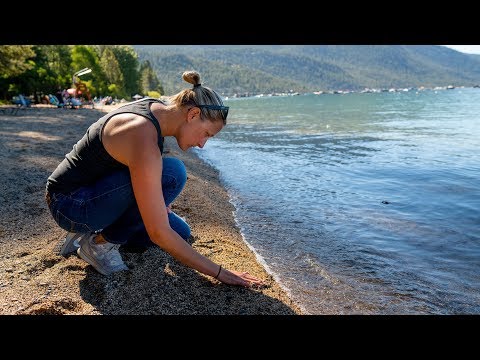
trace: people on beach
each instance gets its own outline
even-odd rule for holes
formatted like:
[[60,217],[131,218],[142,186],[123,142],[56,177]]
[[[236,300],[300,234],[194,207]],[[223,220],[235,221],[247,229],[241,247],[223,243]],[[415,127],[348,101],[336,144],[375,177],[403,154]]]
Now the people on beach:
[[59,251],[61,255],[66,256],[74,252],[104,276],[128,269],[119,251],[120,246],[140,248],[159,246],[183,264],[227,284],[244,286],[261,285],[262,281],[246,272],[229,270],[215,263],[195,250],[187,241],[191,236],[191,230],[186,221],[171,210],[171,204],[181,192],[187,181],[186,169],[182,161],[173,157],[163,157],[164,136],[173,136],[183,152],[194,146],[202,148],[209,138],[220,132],[226,123],[229,107],[225,105],[217,92],[201,84],[199,72],[185,71],[182,78],[193,86],[164,99],[144,98],[124,105],[108,113],[92,124],[48,178],[46,185],[46,202],[55,221],[60,227],[68,232]]

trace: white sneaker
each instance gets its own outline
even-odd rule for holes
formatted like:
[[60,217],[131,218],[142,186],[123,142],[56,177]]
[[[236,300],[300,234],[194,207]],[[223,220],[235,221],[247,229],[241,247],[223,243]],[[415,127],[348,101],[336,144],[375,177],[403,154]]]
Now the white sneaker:
[[68,232],[64,239],[57,245],[56,244],[56,249],[55,249],[57,254],[65,257],[71,253],[75,251],[80,247],[79,242],[83,237],[88,236],[91,234],[89,233],[84,233]]
[[80,242],[80,246],[77,251],[77,254],[84,260],[94,267],[97,271],[106,276],[110,275],[112,273],[124,270],[130,270],[123,261],[118,249],[121,244],[113,244],[108,242],[97,244],[94,240],[97,234],[91,234],[91,236],[83,237]]

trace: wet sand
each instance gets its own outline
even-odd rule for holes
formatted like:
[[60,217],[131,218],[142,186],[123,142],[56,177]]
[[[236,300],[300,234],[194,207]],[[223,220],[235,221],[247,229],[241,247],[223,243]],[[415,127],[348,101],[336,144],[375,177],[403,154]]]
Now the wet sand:
[[56,254],[55,248],[66,233],[53,220],[43,199],[46,179],[89,126],[111,108],[93,109],[57,109],[45,105],[20,110],[15,114],[0,111],[0,176],[1,180],[0,199],[2,207],[0,214],[0,314],[22,314],[135,315],[297,315],[303,312],[264,269],[243,240],[233,216],[234,208],[219,180],[218,173],[192,153],[180,151],[173,138],[166,138],[166,156],[176,156],[185,162],[188,175],[187,186],[171,208],[178,214],[186,218],[192,229],[192,247],[228,269],[246,271],[265,280],[266,286],[260,289],[229,286],[184,266],[157,246],[142,253],[122,252],[122,257],[131,270],[104,277],[75,254],[65,258]]

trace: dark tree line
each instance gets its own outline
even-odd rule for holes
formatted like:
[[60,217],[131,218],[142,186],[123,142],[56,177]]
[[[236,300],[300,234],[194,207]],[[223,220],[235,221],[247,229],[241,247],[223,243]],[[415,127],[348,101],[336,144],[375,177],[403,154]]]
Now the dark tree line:
[[156,75],[148,61],[140,61],[136,52],[132,46],[124,45],[1,45],[0,50],[0,101],[7,102],[19,94],[31,96],[37,101],[42,95],[54,94],[59,90],[73,87],[73,74],[81,69],[88,68],[93,69],[90,73],[83,75],[80,80],[86,85],[92,97],[109,96],[130,100],[133,95],[137,93],[143,95],[159,96],[163,94],[163,89]]

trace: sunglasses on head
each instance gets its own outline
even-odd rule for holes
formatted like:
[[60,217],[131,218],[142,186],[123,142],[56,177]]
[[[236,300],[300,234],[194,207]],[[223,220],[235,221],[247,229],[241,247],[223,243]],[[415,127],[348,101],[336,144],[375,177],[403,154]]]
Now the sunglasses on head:
[[217,110],[221,111],[222,116],[223,120],[226,120],[228,114],[229,108],[228,106],[218,105],[197,105],[197,107],[212,110]]

